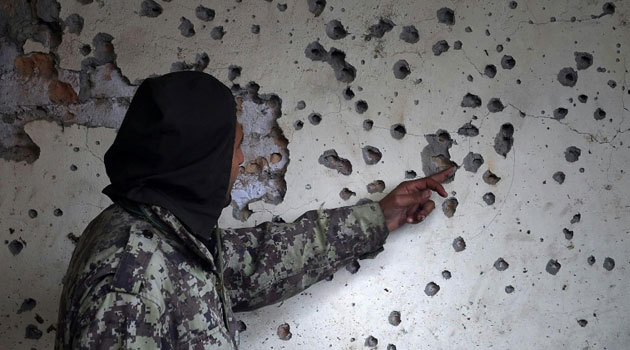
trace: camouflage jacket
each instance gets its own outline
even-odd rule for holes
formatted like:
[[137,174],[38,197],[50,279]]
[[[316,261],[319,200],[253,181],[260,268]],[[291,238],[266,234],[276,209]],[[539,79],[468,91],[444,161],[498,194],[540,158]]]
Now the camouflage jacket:
[[172,213],[158,206],[140,205],[143,215],[135,215],[116,203],[105,209],[89,224],[79,240],[66,275],[60,304],[56,349],[237,349],[239,328],[232,312],[250,310],[281,301],[300,292],[358,258],[381,250],[388,233],[380,206],[374,203],[324,210],[309,210],[291,224],[266,222],[252,228],[215,230],[219,244],[206,245],[188,231]]

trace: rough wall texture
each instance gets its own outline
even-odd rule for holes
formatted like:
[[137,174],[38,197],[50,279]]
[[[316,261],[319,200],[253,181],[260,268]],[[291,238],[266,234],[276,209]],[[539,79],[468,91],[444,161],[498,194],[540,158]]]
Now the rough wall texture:
[[[205,70],[233,87],[245,128],[245,163],[233,193],[233,208],[227,208],[219,223],[224,226],[246,226],[273,219],[292,220],[308,209],[352,204],[364,198],[377,200],[402,180],[426,175],[455,163],[462,167],[446,187],[451,195],[425,223],[393,233],[380,256],[351,266],[289,301],[245,315],[244,349],[388,348],[389,343],[408,349],[531,348],[625,349],[629,347],[630,179],[630,94],[627,79],[630,1],[531,0],[461,1],[200,1],[5,0],[0,3],[0,231],[6,247],[0,251],[4,280],[0,295],[0,349],[51,349],[62,279],[75,241],[91,218],[110,203],[100,191],[108,182],[101,162],[138,84],[147,76],[185,69]],[[290,340],[278,339],[277,331],[287,339],[285,322],[290,326]]]

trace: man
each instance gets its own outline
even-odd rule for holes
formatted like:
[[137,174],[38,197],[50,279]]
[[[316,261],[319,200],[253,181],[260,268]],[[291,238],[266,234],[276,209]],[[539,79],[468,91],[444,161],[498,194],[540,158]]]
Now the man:
[[232,312],[251,310],[283,300],[300,292],[359,257],[380,250],[390,232],[407,223],[419,223],[434,209],[435,203],[429,199],[432,191],[447,195],[440,183],[454,172],[452,168],[431,177],[402,183],[379,202],[333,209],[308,211],[292,223],[264,223],[252,228],[222,230],[216,227],[217,220],[230,198],[229,194],[244,158],[240,146],[243,136],[242,127],[237,123],[235,102],[230,89],[210,75],[200,72],[178,72],[144,80],[136,92],[113,144],[105,156],[105,165],[111,184],[102,191],[114,201],[87,226],[76,247],[66,275],[61,299],[56,349],[237,349],[240,326]]

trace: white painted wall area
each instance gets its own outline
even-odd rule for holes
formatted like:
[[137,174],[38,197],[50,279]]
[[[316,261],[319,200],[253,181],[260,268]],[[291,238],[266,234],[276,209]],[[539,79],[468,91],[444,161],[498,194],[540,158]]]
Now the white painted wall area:
[[[388,193],[411,170],[423,177],[421,152],[428,143],[425,136],[446,129],[452,138],[451,159],[461,165],[468,152],[480,153],[485,161],[474,174],[462,167],[446,189],[459,203],[454,216],[448,219],[441,210],[442,198],[435,198],[437,208],[425,222],[391,233],[382,253],[372,260],[363,260],[356,275],[344,270],[283,303],[240,315],[248,328],[241,336],[242,349],[366,349],[365,340],[370,335],[378,339],[377,350],[394,343],[398,349],[630,349],[630,93],[627,79],[630,42],[629,1],[530,0],[510,1],[329,1],[319,17],[308,11],[308,0],[285,1],[156,1],[164,10],[158,17],[139,16],[142,1],[97,1],[84,5],[74,0],[62,0],[59,17],[62,22],[75,12],[85,20],[80,35],[65,28],[60,46],[53,48],[30,40],[18,48],[1,41],[0,145],[5,148],[33,142],[41,151],[32,162],[0,159],[0,233],[6,245],[0,252],[4,278],[0,294],[0,349],[52,349],[61,281],[74,246],[67,234],[79,235],[91,219],[110,203],[100,191],[108,183],[102,161],[134,89],[117,72],[135,83],[151,75],[169,72],[174,62],[195,63],[197,55],[205,52],[210,60],[205,70],[230,86],[229,65],[243,67],[235,82],[245,87],[251,80],[260,86],[260,94],[276,94],[282,101],[282,116],[276,120],[288,142],[289,162],[285,177],[287,189],[283,202],[275,206],[261,201],[250,203],[251,217],[245,222],[237,221],[228,207],[219,221],[223,227],[251,226],[278,215],[289,222],[310,209],[354,204],[361,198],[381,199],[385,193],[368,194],[366,184],[383,179]],[[66,105],[49,101],[50,88],[39,75],[27,80],[16,73],[15,60],[34,50],[53,54],[58,80],[68,83],[79,99]],[[92,44],[97,33],[110,33],[116,58],[95,69],[90,97],[81,93],[82,44]],[[346,53],[346,61],[357,69],[353,82],[338,81],[330,64],[306,58],[304,49],[316,40],[328,51],[333,47]],[[349,177],[318,164],[319,155],[331,148],[354,165]],[[494,150],[495,137],[505,122],[514,126],[514,144],[505,158]],[[381,38],[364,39],[381,17],[396,25]],[[326,34],[326,23],[338,19],[350,34],[335,41]],[[360,150],[367,145],[377,147],[384,155],[379,163],[367,166]],[[574,87],[560,85],[557,74],[567,66],[579,74]],[[398,38],[405,25],[418,28],[419,42],[410,44]],[[398,60],[407,60],[411,73],[403,79],[396,78],[392,69]],[[455,24],[439,23],[436,12],[445,6],[454,11]],[[594,62],[587,69],[578,69],[575,52],[590,52]],[[217,13],[212,21],[204,22],[194,15],[200,3]],[[483,103],[477,108],[460,106],[466,93],[478,95]],[[178,28],[182,16],[190,20],[196,32],[185,38]],[[479,129],[477,137],[463,136],[456,131],[469,121]],[[276,328],[285,322],[291,326],[292,339],[278,340]],[[564,152],[572,145],[582,150],[577,162],[567,162]],[[389,129],[400,122],[408,131],[402,139],[393,139]],[[486,107],[491,98],[500,99],[505,109],[494,114]],[[444,39],[451,48],[438,56],[433,53],[433,45]],[[502,179],[494,186],[481,177],[489,169]],[[29,324],[43,332],[40,339],[25,339]],[[402,322],[396,327],[387,322],[392,310],[400,311]],[[515,67],[507,70],[500,65],[504,54],[514,57]],[[441,286],[433,298],[423,292],[430,281]],[[545,270],[550,259],[562,265],[555,276]],[[467,248],[457,253],[451,243],[461,235]],[[35,308],[18,313],[25,299],[35,299]],[[357,193],[345,202],[338,194],[345,187]],[[360,115],[354,107],[357,100],[367,101],[368,109]],[[490,79],[483,71],[491,63],[497,67],[496,77]],[[211,38],[215,26],[225,27],[222,40]],[[502,272],[493,266],[500,257],[510,265]],[[488,192],[495,194],[495,204],[487,205],[482,198]],[[15,256],[8,247],[20,241],[24,248]],[[567,176],[561,185],[551,177],[560,170]],[[553,116],[559,106],[569,111],[562,120]],[[308,121],[311,112],[323,117],[317,126]],[[347,101],[342,92],[349,86],[357,96]],[[363,120],[372,119],[375,127],[366,132]],[[598,107],[607,113],[601,120],[593,116]],[[608,257],[616,264],[610,271],[603,266]],[[251,32],[252,25],[260,25],[259,35]],[[304,123],[299,131],[294,127],[296,120]],[[570,240],[562,230],[574,231]],[[452,278],[442,278],[446,269]]]

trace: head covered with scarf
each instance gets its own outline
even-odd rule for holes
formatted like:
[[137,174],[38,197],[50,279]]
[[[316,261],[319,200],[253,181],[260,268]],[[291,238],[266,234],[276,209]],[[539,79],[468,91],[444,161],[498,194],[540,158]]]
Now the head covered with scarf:
[[206,73],[194,71],[182,71],[145,79],[135,93],[114,142],[105,155],[104,160],[107,174],[112,182],[102,191],[114,201],[127,200],[138,203],[153,204],[169,209],[193,234],[209,239],[223,208],[229,204],[229,185],[236,126],[236,104],[230,89],[214,77]]

